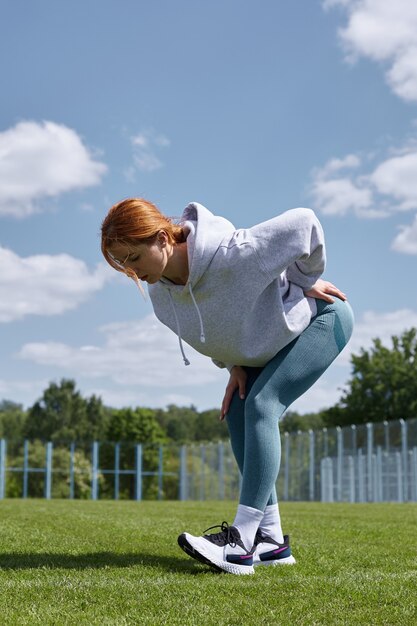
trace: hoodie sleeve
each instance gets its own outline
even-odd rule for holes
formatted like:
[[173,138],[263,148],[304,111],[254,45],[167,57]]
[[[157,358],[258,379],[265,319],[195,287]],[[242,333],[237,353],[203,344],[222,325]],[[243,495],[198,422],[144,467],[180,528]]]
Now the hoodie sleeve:
[[262,269],[273,278],[277,278],[284,270],[289,281],[298,285],[305,291],[309,290],[322,274],[326,264],[324,236],[322,227],[314,212],[310,209],[300,208],[290,210],[277,217],[262,223],[248,230],[249,240],[255,251]]

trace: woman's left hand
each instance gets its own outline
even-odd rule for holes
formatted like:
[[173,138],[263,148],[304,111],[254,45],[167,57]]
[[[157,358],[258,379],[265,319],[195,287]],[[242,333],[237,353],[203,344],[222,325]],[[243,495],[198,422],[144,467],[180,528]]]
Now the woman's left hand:
[[306,296],[324,300],[330,303],[334,303],[334,299],[330,296],[335,296],[344,301],[347,301],[347,296],[336,287],[336,286],[329,282],[321,279],[318,279],[317,281],[309,291],[305,291],[304,293]]

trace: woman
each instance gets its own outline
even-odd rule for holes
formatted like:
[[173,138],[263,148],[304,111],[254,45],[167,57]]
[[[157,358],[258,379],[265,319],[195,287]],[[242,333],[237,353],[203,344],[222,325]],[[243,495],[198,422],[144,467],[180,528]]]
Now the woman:
[[285,410],[317,380],[346,345],[352,332],[353,316],[344,294],[332,284],[320,278],[325,268],[325,251],[323,231],[313,211],[302,208],[290,210],[279,216],[251,228],[238,230],[226,219],[214,215],[199,203],[192,203],[187,206],[178,225],[174,224],[151,203],[142,199],[134,198],[122,201],[111,208],[102,225],[102,253],[110,265],[134,279],[141,288],[140,281],[148,282],[150,297],[157,317],[177,334],[184,363],[189,364],[183,345],[183,339],[201,353],[210,357],[218,367],[228,367],[230,377],[223,399],[220,418],[227,420],[233,451],[242,476],[241,494],[235,519],[231,526],[223,522],[220,532],[197,537],[185,532],[177,539],[181,548],[191,556],[220,570],[236,574],[252,574],[256,565],[295,564],[287,535],[283,537],[275,487],[280,461],[280,440],[278,422]]

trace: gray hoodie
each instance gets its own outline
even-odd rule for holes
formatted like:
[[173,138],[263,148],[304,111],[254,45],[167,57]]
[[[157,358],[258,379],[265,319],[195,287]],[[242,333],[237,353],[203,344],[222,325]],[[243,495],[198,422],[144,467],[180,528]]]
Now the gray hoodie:
[[316,313],[315,299],[304,295],[323,273],[325,265],[325,251],[323,231],[313,211],[305,208],[292,209],[274,218],[248,229],[237,229],[226,219],[214,215],[201,204],[191,203],[184,210],[181,223],[186,231],[189,266],[189,277],[186,285],[177,285],[164,278],[148,288],[155,313],[159,320],[178,335],[184,362],[188,364],[182,345],[182,338],[199,352],[210,357],[216,365],[230,369],[233,365],[262,366],[303,331]]

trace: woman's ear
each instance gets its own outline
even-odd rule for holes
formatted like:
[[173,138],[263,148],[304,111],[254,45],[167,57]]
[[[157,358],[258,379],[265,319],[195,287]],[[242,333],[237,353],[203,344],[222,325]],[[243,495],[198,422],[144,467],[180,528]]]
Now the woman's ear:
[[167,245],[168,241],[168,236],[166,232],[167,231],[162,230],[158,232],[157,238],[158,244],[161,246],[159,247],[164,247]]

